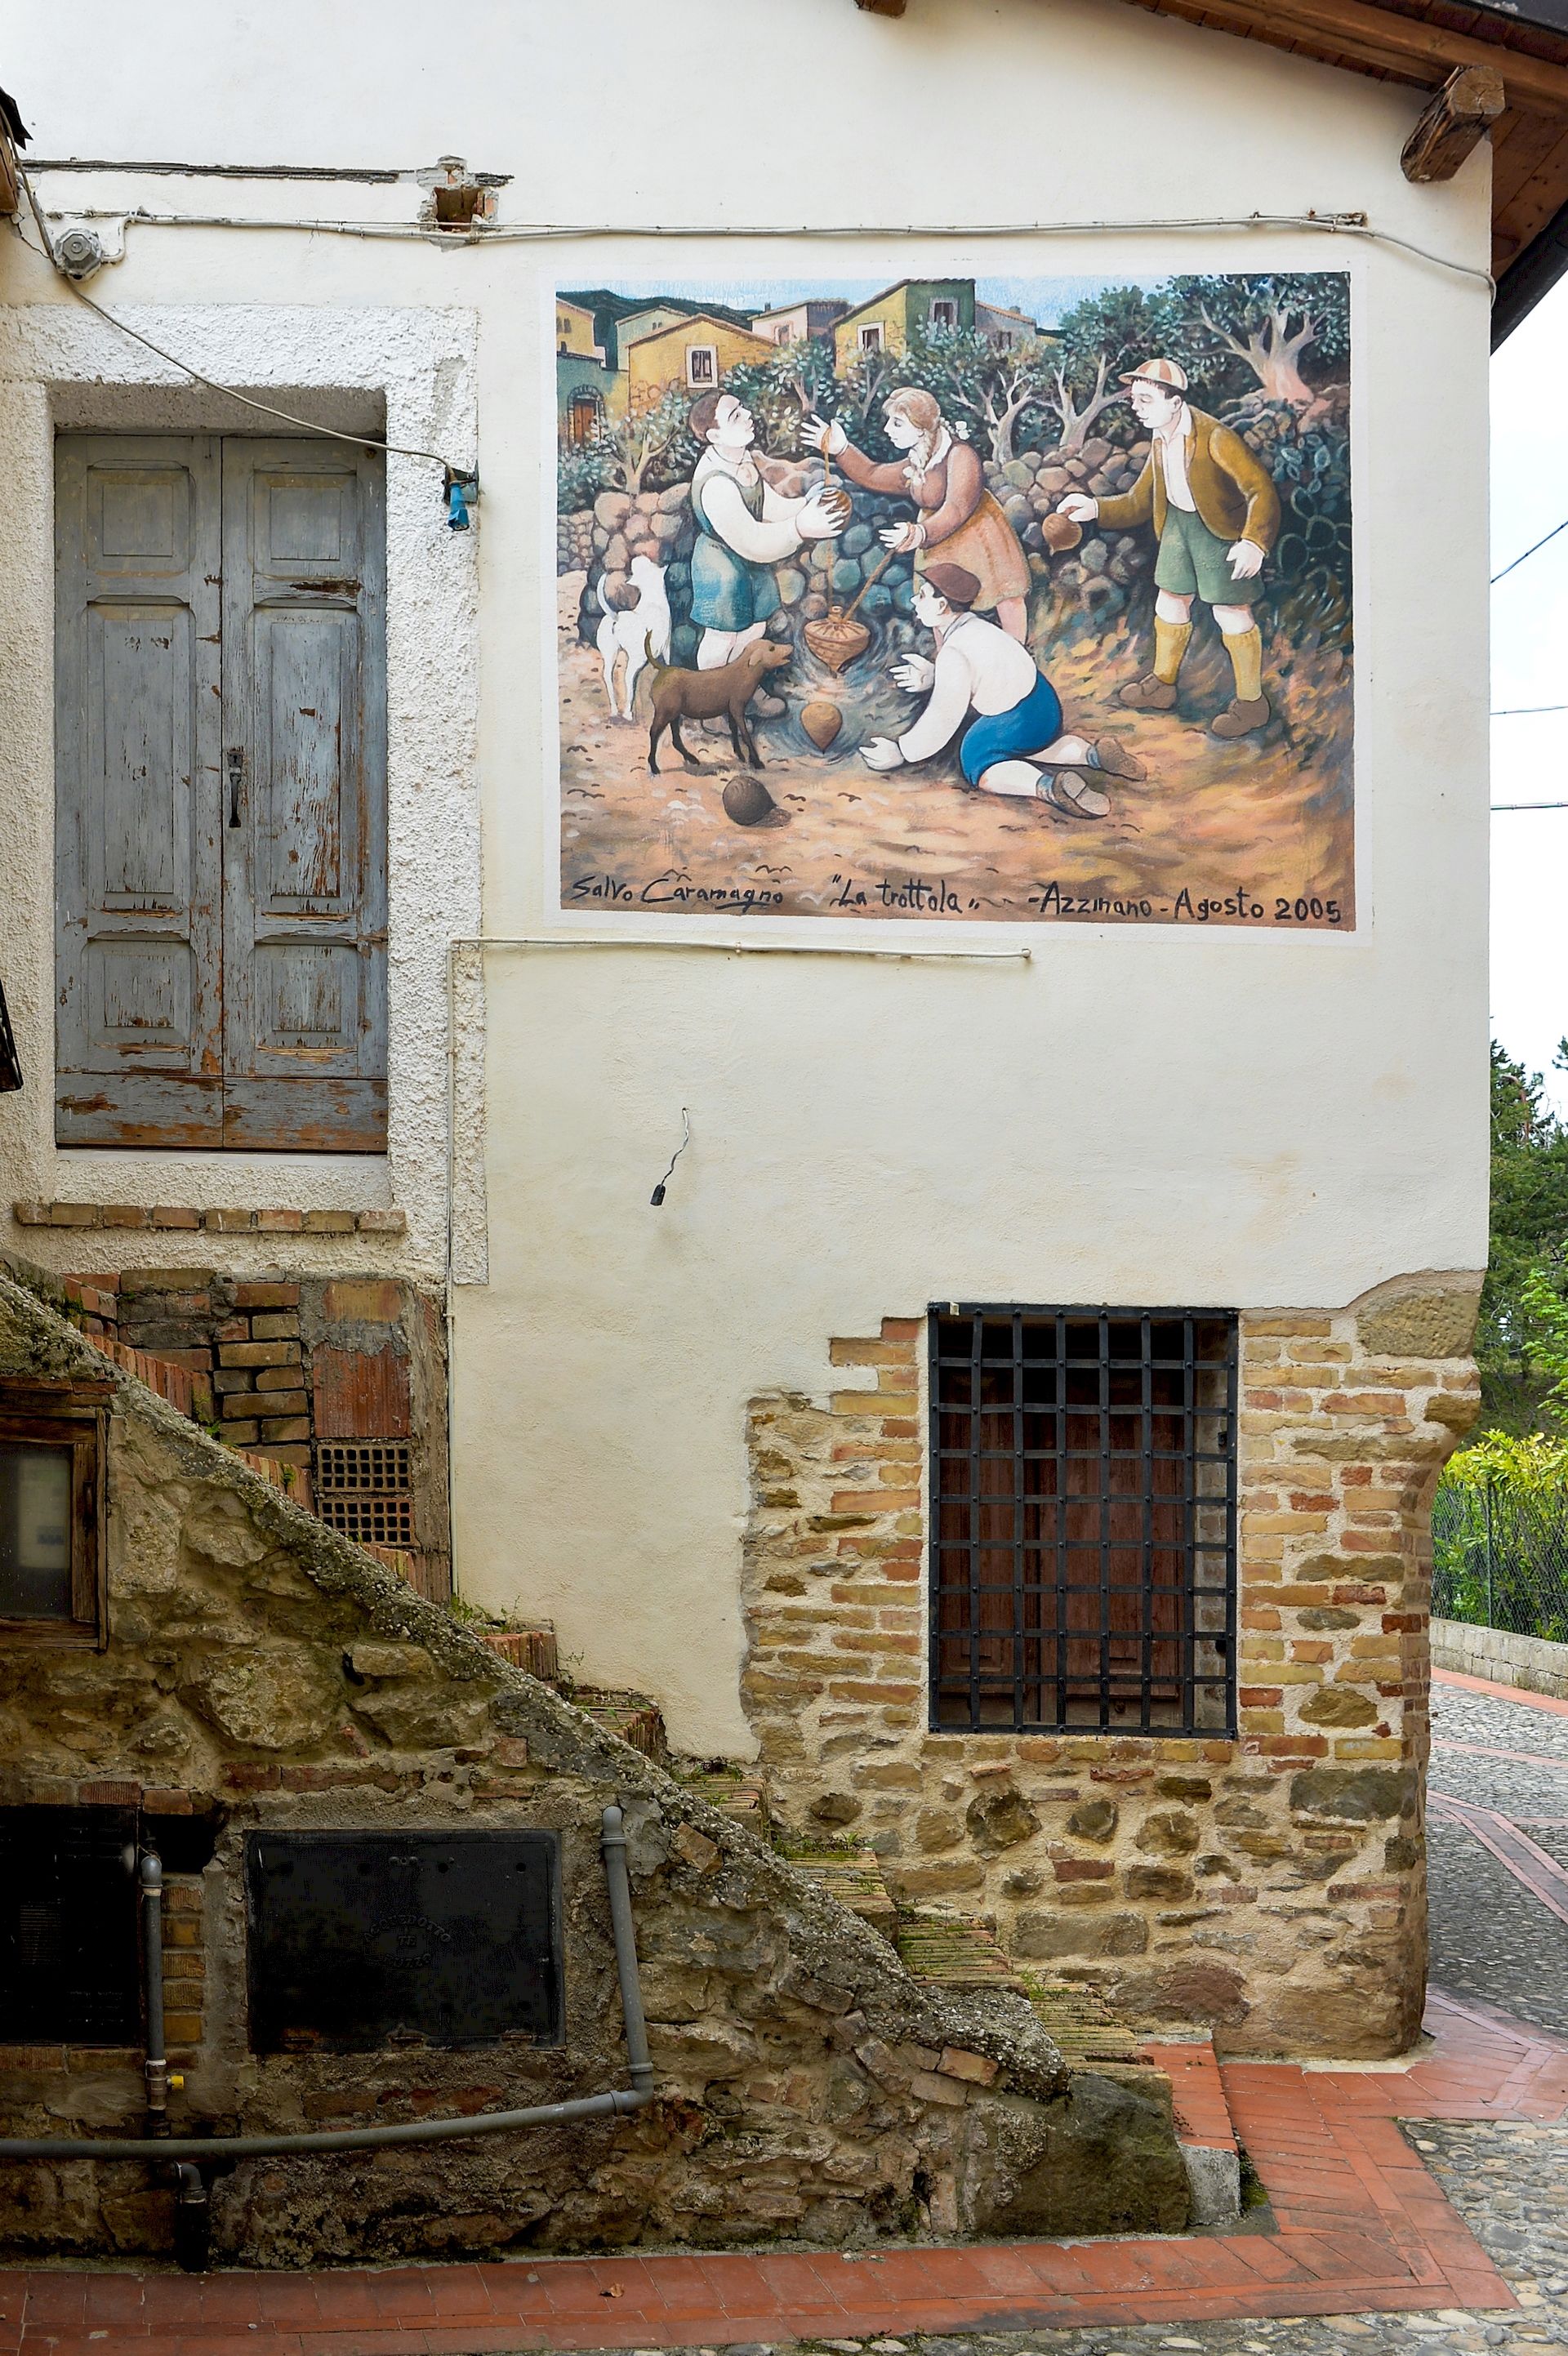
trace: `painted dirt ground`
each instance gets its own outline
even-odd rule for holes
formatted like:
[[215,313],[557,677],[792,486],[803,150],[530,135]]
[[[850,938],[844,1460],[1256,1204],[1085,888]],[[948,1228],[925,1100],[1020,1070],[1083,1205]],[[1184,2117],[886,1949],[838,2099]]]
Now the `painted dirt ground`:
[[[1120,734],[1147,767],[1144,782],[1112,784],[1112,815],[1098,822],[963,789],[955,762],[876,776],[854,755],[865,737],[906,728],[918,705],[884,680],[890,651],[875,643],[839,683],[803,651],[768,683],[784,692],[788,716],[755,725],[778,818],[754,829],[733,824],[720,798],[737,767],[726,736],[688,732],[702,771],[685,770],[666,743],[659,776],[648,773],[648,677],[639,682],[635,723],[611,721],[597,658],[575,630],[583,573],[559,580],[563,906],[691,914],[1217,923],[1332,930],[1354,926],[1352,714],[1347,658],[1335,650],[1294,648],[1277,635],[1266,649],[1264,680],[1275,713],[1261,734],[1218,748],[1206,722],[1228,699],[1225,659],[1201,623],[1182,674],[1182,705],[1173,713],[1131,712],[1115,701],[1115,688],[1148,667],[1142,630],[1126,621],[1106,637],[1054,658],[1036,626],[1035,650],[1062,697],[1069,728]],[[843,701],[844,725],[830,754],[817,752],[798,723],[803,703],[825,692]]]

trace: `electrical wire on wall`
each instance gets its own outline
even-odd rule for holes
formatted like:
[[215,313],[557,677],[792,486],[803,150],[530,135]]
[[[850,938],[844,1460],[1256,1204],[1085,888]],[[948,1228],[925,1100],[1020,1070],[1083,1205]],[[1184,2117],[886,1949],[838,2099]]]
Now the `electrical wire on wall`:
[[[443,494],[449,525],[456,530],[469,529],[468,508],[478,494],[478,476],[473,470],[458,467],[441,454],[421,448],[392,444],[383,439],[325,426],[213,379],[111,312],[88,293],[60,259],[27,170],[17,161],[17,173],[42,243],[43,254],[76,298],[106,324],[204,387],[303,433],[393,455],[425,461],[443,468]],[[12,223],[24,244],[28,243],[18,220]]]
[[[101,208],[47,216],[34,187],[31,169],[16,160],[45,257],[79,301],[109,326],[203,386],[301,432],[441,466],[448,525],[465,530],[478,487],[478,476],[433,451],[412,448],[321,425],[214,380],[109,310],[86,292],[59,250],[48,220],[109,219],[145,227],[266,230],[402,241],[467,250],[491,244],[532,244],[611,238],[639,240],[908,239],[941,237],[987,240],[1287,230],[1378,243],[1485,286],[1495,298],[1496,284],[1489,272],[1454,260],[1373,225],[1364,212],[1176,216],[1116,220],[913,223],[909,224],[545,222],[493,224],[456,230],[413,222],[354,221],[317,218],[269,219],[223,214]],[[138,171],[152,167],[99,161],[85,168],[66,163],[43,168]],[[406,177],[399,173],[372,176],[380,179]],[[160,164],[160,173],[182,168]],[[188,166],[193,177],[206,167]]]

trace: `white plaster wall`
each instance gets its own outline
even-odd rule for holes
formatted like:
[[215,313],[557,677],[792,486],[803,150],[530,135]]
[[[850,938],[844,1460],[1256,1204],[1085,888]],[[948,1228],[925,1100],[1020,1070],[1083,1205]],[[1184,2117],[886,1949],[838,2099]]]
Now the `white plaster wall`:
[[[69,38],[100,70],[63,72],[56,28],[38,19],[13,32],[7,80],[38,112],[37,152],[418,165],[445,151],[511,174],[502,221],[865,227],[863,236],[724,241],[599,236],[437,254],[420,245],[134,226],[100,298],[166,306],[222,348],[222,305],[334,306],[327,342],[360,352],[358,314],[460,305],[477,315],[485,932],[499,937],[555,926],[547,850],[551,478],[542,285],[742,272],[832,275],[1349,266],[1356,279],[1359,919],[1354,938],[1069,926],[1033,933],[1028,965],[900,964],[646,950],[489,952],[485,1156],[489,1279],[456,1294],[456,1477],[458,1580],[471,1596],[551,1612],[587,1674],[659,1692],[678,1743],[744,1751],[737,1596],[745,1400],[760,1388],[825,1388],[827,1339],[949,1296],[1326,1306],[1405,1269],[1478,1268],[1486,1251],[1485,290],[1392,250],[1262,229],[990,240],[982,224],[1364,209],[1378,226],[1477,267],[1487,260],[1487,155],[1444,188],[1411,188],[1397,168],[1416,95],[1101,0],[915,0],[898,21],[835,0],[672,0],[655,12],[638,0],[479,0],[446,25],[405,0],[278,0],[253,18],[168,0],[126,14],[83,0]],[[417,194],[311,185],[300,210],[412,220]],[[279,209],[274,190],[147,181],[148,205]],[[694,1137],[661,1212],[647,1202],[687,1105]],[[876,229],[947,222],[953,234],[913,247]],[[465,1080],[457,1129],[477,1141],[482,1092]],[[47,705],[46,639],[22,644]]]

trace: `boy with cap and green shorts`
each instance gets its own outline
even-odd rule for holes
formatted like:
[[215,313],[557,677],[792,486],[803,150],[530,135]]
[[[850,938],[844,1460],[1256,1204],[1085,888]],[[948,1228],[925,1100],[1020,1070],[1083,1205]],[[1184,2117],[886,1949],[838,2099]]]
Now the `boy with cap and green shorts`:
[[1135,485],[1124,495],[1100,499],[1075,491],[1059,501],[1059,511],[1081,525],[1096,520],[1113,531],[1152,522],[1158,537],[1154,665],[1150,671],[1121,690],[1120,700],[1135,709],[1163,711],[1176,707],[1180,666],[1191,636],[1194,597],[1210,606],[1230,659],[1235,690],[1229,706],[1209,723],[1212,734],[1238,738],[1262,727],[1272,711],[1262,683],[1262,637],[1254,618],[1251,589],[1278,533],[1281,505],[1271,476],[1240,435],[1187,402],[1187,374],[1176,360],[1161,357],[1122,375],[1137,418],[1151,436],[1150,455]]

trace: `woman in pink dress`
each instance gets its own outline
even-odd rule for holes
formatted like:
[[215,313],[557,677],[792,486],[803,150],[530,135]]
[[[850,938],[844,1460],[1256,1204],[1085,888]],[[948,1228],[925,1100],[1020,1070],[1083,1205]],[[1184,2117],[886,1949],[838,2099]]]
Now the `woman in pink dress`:
[[842,423],[813,415],[810,426],[821,450],[837,465],[846,479],[861,488],[912,498],[918,513],[909,522],[884,530],[880,537],[895,552],[914,552],[918,573],[932,561],[959,564],[981,583],[974,610],[993,615],[997,624],[1017,641],[1025,640],[1030,574],[1026,553],[999,504],[985,486],[982,461],[977,451],[952,433],[932,394],[916,387],[895,391],[885,405],[886,432],[903,456],[887,464],[874,462],[850,442]]

